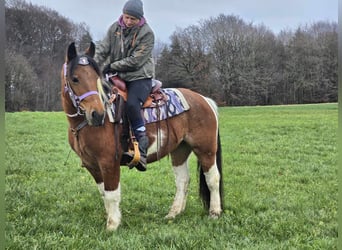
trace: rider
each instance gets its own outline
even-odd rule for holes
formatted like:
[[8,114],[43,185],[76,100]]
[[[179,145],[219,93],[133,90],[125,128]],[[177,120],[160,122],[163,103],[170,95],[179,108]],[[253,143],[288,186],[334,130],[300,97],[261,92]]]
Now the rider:
[[149,143],[144,122],[144,120],[141,115],[141,107],[151,91],[152,85],[152,79],[155,73],[154,64],[152,56],[152,52],[154,45],[154,33],[144,17],[143,4],[141,0],[128,0],[123,7],[123,14],[110,27],[104,39],[97,47],[95,59],[100,65],[104,65],[105,61],[110,62],[103,67],[103,74],[113,73],[117,73],[119,77],[125,81],[128,92],[128,96],[126,106],[126,112],[135,136],[139,143],[139,149],[141,157],[137,169],[141,171],[146,171],[146,166],[147,150]]

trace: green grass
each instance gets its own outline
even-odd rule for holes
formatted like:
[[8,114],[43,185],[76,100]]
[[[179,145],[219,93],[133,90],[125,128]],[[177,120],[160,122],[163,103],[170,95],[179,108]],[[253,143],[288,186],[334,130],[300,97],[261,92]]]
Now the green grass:
[[89,173],[81,167],[78,157],[72,152],[66,164],[69,147],[66,136],[67,123],[64,114],[59,112],[51,113],[34,112],[6,113],[5,191],[6,213],[6,249],[337,249],[337,196],[338,192],[337,169],[337,104],[288,106],[220,108],[220,130],[223,152],[225,196],[225,212],[219,220],[212,220],[208,218],[198,197],[198,186],[195,157],[191,157],[191,181],[187,207],[184,213],[174,220],[170,221],[164,219],[172,202],[175,190],[173,174],[168,157],[148,166],[148,171],[143,173],[123,167],[121,180],[122,196],[121,208],[122,214],[122,223],[116,232],[108,233],[105,229],[105,210],[96,186]]

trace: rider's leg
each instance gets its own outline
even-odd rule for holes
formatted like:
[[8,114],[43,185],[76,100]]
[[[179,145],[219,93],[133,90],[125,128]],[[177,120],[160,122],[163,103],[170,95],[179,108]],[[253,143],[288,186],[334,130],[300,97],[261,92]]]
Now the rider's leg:
[[146,166],[147,150],[149,143],[148,138],[146,134],[146,129],[144,121],[141,112],[141,108],[148,96],[151,90],[152,84],[152,79],[142,79],[131,82],[127,83],[128,92],[128,96],[126,106],[126,113],[130,121],[134,134],[136,138],[139,143],[139,149],[141,156],[140,164],[142,169],[137,168],[142,171],[146,170]]

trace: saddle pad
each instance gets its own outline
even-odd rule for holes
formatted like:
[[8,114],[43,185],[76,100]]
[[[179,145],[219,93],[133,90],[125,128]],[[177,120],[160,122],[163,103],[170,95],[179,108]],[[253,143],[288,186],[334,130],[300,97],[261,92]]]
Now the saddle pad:
[[164,88],[162,89],[163,93],[167,95],[167,100],[165,105],[162,105],[158,107],[149,107],[142,109],[143,116],[145,120],[145,123],[150,123],[155,122],[159,120],[164,120],[171,117],[178,115],[186,111],[190,108],[182,93],[177,89],[173,88]]

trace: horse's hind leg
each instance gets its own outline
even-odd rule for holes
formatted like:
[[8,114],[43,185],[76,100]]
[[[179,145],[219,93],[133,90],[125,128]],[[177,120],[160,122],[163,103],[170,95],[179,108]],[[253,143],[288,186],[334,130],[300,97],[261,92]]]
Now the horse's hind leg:
[[221,150],[219,144],[218,147],[214,146],[216,142],[212,140],[212,143],[209,139],[201,143],[202,147],[198,147],[193,150],[197,157],[200,169],[200,195],[205,206],[209,211],[209,216],[213,218],[218,218],[222,211],[222,194],[223,190],[222,186],[221,165]]
[[221,206],[220,185],[220,174],[217,167],[216,163],[206,172],[204,172],[205,180],[207,184],[210,194],[209,216],[213,218],[218,218],[220,215],[222,211]]
[[173,219],[185,209],[189,182],[190,180],[188,165],[188,158],[191,152],[191,150],[189,146],[185,144],[181,144],[176,150],[171,153],[173,169],[175,177],[176,192],[173,203],[168,214],[165,218],[169,219]]

